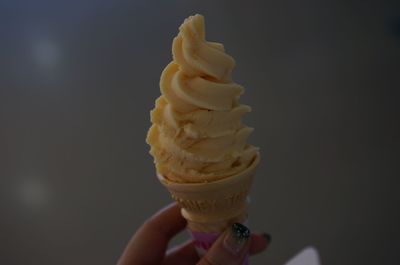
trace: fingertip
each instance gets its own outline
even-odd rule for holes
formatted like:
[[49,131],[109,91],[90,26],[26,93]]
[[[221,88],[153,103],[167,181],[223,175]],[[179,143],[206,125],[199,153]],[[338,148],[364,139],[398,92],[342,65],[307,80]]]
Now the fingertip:
[[269,245],[271,240],[270,241],[271,236],[268,234],[262,233],[264,234],[252,234],[251,237],[251,242],[250,249],[249,251],[251,255],[257,254],[262,252],[266,250],[267,249]]
[[175,202],[166,206],[160,210],[146,221],[144,226],[145,230],[152,231],[159,231],[160,235],[166,237],[168,240],[180,231],[185,228],[186,224],[186,220],[182,217],[181,213],[181,209],[179,205]]
[[[158,264],[163,259],[168,243],[173,236],[178,233],[186,227],[186,220],[181,215],[180,208],[175,202],[162,209],[145,221],[141,227],[136,232],[129,242],[120,259],[119,264]],[[152,250],[152,255],[148,255],[148,250]]]

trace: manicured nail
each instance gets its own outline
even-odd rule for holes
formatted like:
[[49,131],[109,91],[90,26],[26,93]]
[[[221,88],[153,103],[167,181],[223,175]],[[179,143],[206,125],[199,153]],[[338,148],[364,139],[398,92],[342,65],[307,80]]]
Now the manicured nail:
[[271,242],[271,235],[267,233],[263,233],[262,235],[266,240],[268,243],[269,245]]
[[234,223],[229,230],[224,239],[223,243],[225,248],[233,254],[236,255],[241,252],[242,249],[245,245],[250,236],[250,230],[245,226],[239,223]]

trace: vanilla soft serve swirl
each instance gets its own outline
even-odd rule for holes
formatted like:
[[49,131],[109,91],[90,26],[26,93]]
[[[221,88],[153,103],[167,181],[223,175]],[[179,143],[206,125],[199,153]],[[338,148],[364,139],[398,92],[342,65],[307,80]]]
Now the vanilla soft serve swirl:
[[156,101],[156,105],[151,114],[152,125],[148,133],[147,140],[151,147],[150,153],[154,156],[157,171],[169,180],[177,182],[206,182],[213,181],[234,175],[246,169],[253,160],[258,152],[256,147],[247,144],[247,138],[253,129],[242,124],[241,120],[243,115],[251,110],[249,106],[239,104],[239,98],[243,91],[243,87],[231,81],[231,73],[235,63],[234,59],[224,52],[223,44],[205,41],[204,17],[197,14],[186,19],[179,29],[179,33],[173,42],[173,61],[167,65],[161,76],[160,85],[162,95]]

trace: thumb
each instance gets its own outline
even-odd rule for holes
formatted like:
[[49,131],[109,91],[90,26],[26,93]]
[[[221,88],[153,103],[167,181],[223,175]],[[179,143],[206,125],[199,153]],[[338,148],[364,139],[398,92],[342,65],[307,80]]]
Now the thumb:
[[245,226],[239,223],[235,223],[229,228],[219,237],[201,260],[196,265],[219,265],[223,264],[232,265],[239,265],[243,264],[244,260],[248,254],[250,243],[250,230]]

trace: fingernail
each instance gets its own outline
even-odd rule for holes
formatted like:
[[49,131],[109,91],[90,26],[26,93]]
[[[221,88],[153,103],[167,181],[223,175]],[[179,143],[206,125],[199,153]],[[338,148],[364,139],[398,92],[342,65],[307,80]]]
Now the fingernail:
[[269,245],[271,242],[271,235],[267,233],[263,233],[262,235],[266,240],[268,243]]
[[236,255],[241,252],[241,251],[245,245],[250,236],[250,230],[245,226],[239,223],[234,223],[229,230],[226,235],[223,243],[225,248],[233,254]]

